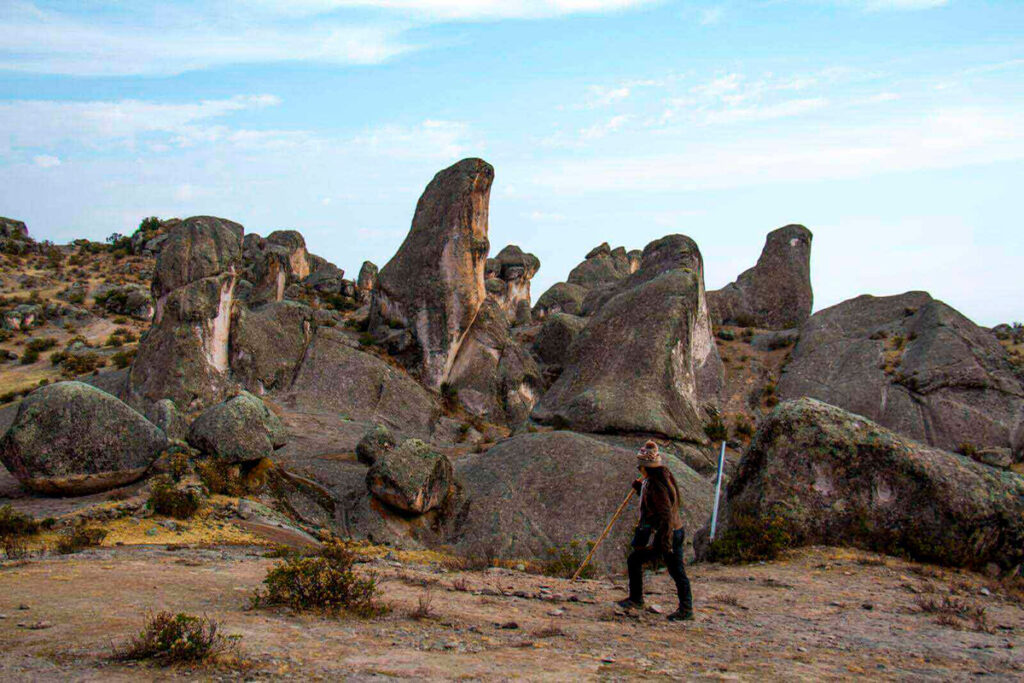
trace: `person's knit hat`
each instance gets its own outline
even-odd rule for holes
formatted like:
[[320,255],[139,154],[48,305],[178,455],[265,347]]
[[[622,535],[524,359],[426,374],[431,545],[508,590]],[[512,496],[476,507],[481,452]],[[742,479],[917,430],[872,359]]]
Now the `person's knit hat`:
[[646,467],[662,467],[662,462],[658,446],[654,441],[648,440],[640,449],[637,454],[637,460],[639,465]]

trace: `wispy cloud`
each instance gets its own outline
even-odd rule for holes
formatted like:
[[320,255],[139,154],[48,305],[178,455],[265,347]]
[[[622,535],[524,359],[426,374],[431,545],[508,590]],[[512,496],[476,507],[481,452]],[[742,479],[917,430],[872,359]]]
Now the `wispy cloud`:
[[950,0],[863,0],[864,7],[870,11],[884,11],[888,10],[903,11],[908,11],[932,9],[948,5]]
[[621,129],[632,118],[628,115],[617,115],[605,121],[595,124],[580,131],[580,137],[586,140],[590,140],[602,138]]
[[595,85],[588,88],[591,98],[590,105],[595,107],[604,106],[623,100],[629,97],[631,92],[630,88],[626,86],[611,87],[605,86]]
[[33,158],[33,163],[40,168],[52,168],[60,165],[61,161],[58,156],[48,155],[38,155]]
[[398,12],[439,20],[457,21],[507,19],[542,19],[577,14],[614,12],[652,3],[657,0],[249,0],[249,4],[282,12],[324,13],[341,9],[368,8]]

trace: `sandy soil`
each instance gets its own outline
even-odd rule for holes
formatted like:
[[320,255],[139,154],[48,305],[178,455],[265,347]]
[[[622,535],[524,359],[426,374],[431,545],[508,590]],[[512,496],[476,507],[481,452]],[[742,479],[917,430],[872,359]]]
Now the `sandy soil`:
[[[0,680],[253,679],[367,679],[371,678],[576,680],[639,677],[650,679],[836,679],[868,675],[875,679],[953,680],[985,675],[1008,681],[1024,678],[1024,607],[981,576],[940,570],[854,551],[826,548],[806,549],[776,563],[734,567],[700,565],[691,568],[698,618],[690,624],[672,624],[656,613],[626,613],[611,604],[623,595],[621,576],[576,583],[497,568],[475,573],[448,571],[439,566],[402,563],[388,555],[361,566],[380,575],[385,599],[394,607],[389,616],[371,620],[338,619],[274,609],[247,610],[248,599],[273,562],[255,546],[178,549],[127,546],[7,564],[0,571]],[[240,661],[201,668],[164,669],[110,662],[111,645],[139,628],[147,611],[163,609],[208,615],[223,622],[226,633],[240,635]],[[942,625],[915,605],[915,597],[949,595],[951,591],[970,603],[985,607],[991,633]],[[662,573],[649,582],[649,601],[671,611],[670,582]],[[409,614],[428,593],[432,616],[414,620]]]

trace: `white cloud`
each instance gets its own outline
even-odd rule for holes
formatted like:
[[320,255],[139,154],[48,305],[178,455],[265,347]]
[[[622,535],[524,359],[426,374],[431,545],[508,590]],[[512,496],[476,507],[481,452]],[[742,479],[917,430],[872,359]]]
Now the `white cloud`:
[[441,20],[541,19],[575,14],[615,12],[651,3],[657,0],[252,0],[253,5],[284,12],[304,12],[317,14],[347,8],[371,8],[401,12]]
[[580,137],[586,140],[591,140],[605,137],[611,133],[618,131],[631,119],[631,115],[617,115],[608,120],[580,130]]
[[883,11],[887,10],[906,11],[932,9],[948,5],[950,0],[865,0],[864,3],[865,8],[870,11]]
[[725,8],[721,6],[717,6],[715,7],[705,8],[700,10],[699,19],[699,24],[706,26],[717,24],[721,21],[725,13]]
[[708,112],[703,116],[703,121],[708,124],[728,124],[741,122],[760,121],[800,116],[825,107],[828,103],[825,98],[810,98],[808,99],[790,100],[764,106],[740,107]]
[[385,155],[394,158],[417,158],[450,159],[454,162],[469,153],[476,154],[482,153],[483,145],[472,138],[468,125],[462,122],[438,120],[427,120],[414,126],[384,125],[365,132],[352,139],[351,144],[359,146],[375,154]]
[[620,87],[590,86],[588,89],[592,97],[591,102],[592,106],[605,106],[628,98],[631,92],[629,87]]
[[[74,102],[69,101],[23,100],[0,102],[0,129],[7,135],[9,147],[50,147],[71,142],[94,148],[135,145],[141,137],[156,133],[173,135],[168,141],[178,146],[214,141],[232,135],[224,128],[204,126],[206,121],[238,111],[275,106],[281,101],[273,95],[255,95],[186,103],[161,103],[137,100]],[[265,132],[234,131],[234,141],[243,144],[254,137],[270,135]]]
[[552,222],[561,222],[565,220],[565,216],[563,214],[557,213],[538,211],[535,210],[526,215],[527,217],[534,222],[543,222],[547,223]]
[[51,155],[38,155],[33,158],[33,163],[40,168],[52,168],[60,165],[61,161],[59,157]]

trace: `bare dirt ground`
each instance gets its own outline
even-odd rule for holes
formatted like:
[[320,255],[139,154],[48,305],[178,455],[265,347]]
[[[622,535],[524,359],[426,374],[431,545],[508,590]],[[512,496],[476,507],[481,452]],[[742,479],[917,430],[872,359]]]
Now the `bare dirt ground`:
[[[797,552],[780,562],[743,566],[698,565],[690,568],[698,614],[696,622],[674,625],[655,612],[627,613],[611,604],[623,596],[622,576],[576,583],[504,569],[467,572],[411,562],[407,556],[387,554],[361,566],[380,575],[384,599],[394,608],[388,616],[369,620],[324,617],[276,609],[248,610],[248,599],[274,561],[263,557],[265,549],[254,546],[190,547],[128,546],[8,563],[0,569],[0,679],[9,681],[166,679],[229,680],[314,679],[463,679],[504,680],[657,679],[822,680],[869,676],[874,679],[955,680],[984,675],[1010,681],[1024,678],[1024,606],[982,576],[923,566],[856,551],[818,547]],[[241,635],[239,656],[220,665],[165,669],[111,662],[111,645],[140,629],[147,611],[166,610],[208,615],[222,622],[226,633]],[[937,624],[935,615],[922,612],[915,600],[950,596],[985,609],[988,632],[977,632],[968,620],[954,626]],[[674,607],[668,577],[661,573],[649,581],[649,601],[669,611]],[[417,619],[410,616],[422,597],[430,602],[430,617]]]

